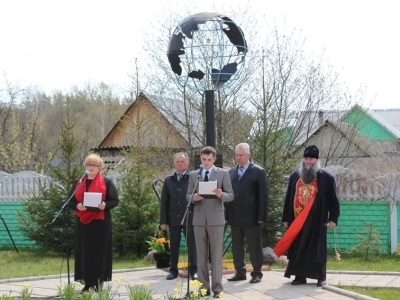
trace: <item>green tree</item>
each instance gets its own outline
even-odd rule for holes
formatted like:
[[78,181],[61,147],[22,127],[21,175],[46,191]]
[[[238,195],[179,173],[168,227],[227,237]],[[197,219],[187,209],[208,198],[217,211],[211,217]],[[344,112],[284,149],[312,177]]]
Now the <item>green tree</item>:
[[365,261],[371,260],[371,256],[378,257],[382,253],[382,249],[380,247],[380,234],[376,227],[374,223],[369,223],[361,234],[356,233],[357,237],[357,242],[355,246],[345,252],[348,252],[346,253],[362,255]]
[[135,256],[140,257],[148,252],[148,246],[146,242],[149,236],[153,236],[159,219],[159,202],[155,194],[152,189],[152,183],[155,176],[155,171],[144,161],[148,159],[148,155],[144,156],[143,149],[134,147],[125,152],[126,157],[125,162],[121,169],[122,176],[119,180],[120,194],[120,203],[118,207],[118,213],[114,215],[113,247],[119,255],[133,254]]
[[39,155],[41,151],[39,144],[39,138],[41,134],[41,129],[38,123],[38,118],[41,112],[33,109],[34,107],[25,105],[24,98],[27,94],[27,91],[16,86],[12,86],[6,79],[6,87],[0,90],[0,170],[10,173],[14,173],[24,170],[29,170],[41,172],[43,168],[43,161]]
[[[39,195],[32,197],[23,203],[24,206],[22,211],[17,213],[21,231],[30,239],[36,242],[36,246],[43,249],[62,253],[66,253],[65,240],[68,236],[70,250],[74,248],[74,241],[73,237],[74,227],[74,216],[73,211],[69,210],[67,205],[61,214],[55,219],[56,216],[69,196],[70,188],[83,171],[83,168],[78,158],[77,150],[78,143],[73,134],[75,124],[67,114],[66,120],[62,121],[60,127],[60,138],[58,142],[61,152],[61,161],[56,167],[50,166],[49,171],[51,177],[48,183],[41,186]],[[68,226],[67,232],[63,231],[66,225]]]

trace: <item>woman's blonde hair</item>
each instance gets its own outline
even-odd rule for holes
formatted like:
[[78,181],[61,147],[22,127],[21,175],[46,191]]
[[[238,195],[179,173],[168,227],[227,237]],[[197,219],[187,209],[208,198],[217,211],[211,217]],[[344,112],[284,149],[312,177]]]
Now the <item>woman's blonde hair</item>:
[[99,155],[95,154],[89,154],[86,158],[84,162],[84,166],[88,165],[89,164],[93,164],[97,165],[100,169],[100,171],[103,167],[103,161],[101,157]]

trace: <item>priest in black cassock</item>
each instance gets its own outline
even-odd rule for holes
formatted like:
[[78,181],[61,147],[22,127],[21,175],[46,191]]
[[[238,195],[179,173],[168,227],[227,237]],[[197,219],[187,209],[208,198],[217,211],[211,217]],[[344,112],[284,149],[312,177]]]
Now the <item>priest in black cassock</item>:
[[[76,217],[75,240],[75,265],[74,280],[85,285],[81,293],[88,291],[92,288],[95,292],[103,282],[112,280],[112,233],[111,210],[117,206],[119,202],[117,190],[113,182],[109,179],[101,175],[100,171],[103,165],[102,159],[96,154],[90,154],[85,160],[84,164],[87,174],[83,179],[77,180],[71,190],[70,195],[76,190],[76,192],[69,203],[69,207],[75,210]],[[101,199],[97,207],[85,206],[84,200],[85,192],[92,193],[101,193]]]
[[[336,185],[334,176],[319,167],[319,149],[314,145],[306,147],[299,170],[295,171],[290,177],[285,200],[282,219],[283,226],[288,229],[283,238],[290,245],[287,254],[289,262],[286,270],[284,276],[290,278],[291,274],[296,276],[291,285],[298,285],[307,283],[307,278],[317,279],[317,286],[325,285],[326,277],[327,247],[327,228],[337,226],[340,211],[340,207],[336,192]],[[274,249],[275,253],[279,252]]]

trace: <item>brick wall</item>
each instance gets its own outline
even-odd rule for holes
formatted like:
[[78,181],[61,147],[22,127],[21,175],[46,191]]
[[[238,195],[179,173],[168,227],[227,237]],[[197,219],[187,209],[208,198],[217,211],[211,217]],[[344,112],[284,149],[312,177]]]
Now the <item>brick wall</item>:
[[[348,249],[354,246],[358,241],[357,234],[363,235],[368,224],[373,223],[376,229],[380,234],[380,246],[382,250],[390,252],[390,218],[389,203],[387,202],[348,201],[341,201],[341,213],[338,226],[336,230],[337,231],[338,245],[340,250]],[[334,241],[333,230],[329,228],[328,241],[328,249],[334,249]]]

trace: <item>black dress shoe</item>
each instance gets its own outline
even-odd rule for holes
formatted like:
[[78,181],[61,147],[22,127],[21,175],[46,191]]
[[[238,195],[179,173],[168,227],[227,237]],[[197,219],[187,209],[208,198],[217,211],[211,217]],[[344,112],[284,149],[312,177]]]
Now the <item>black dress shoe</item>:
[[298,276],[297,277],[296,275],[295,280],[294,280],[290,283],[293,285],[300,285],[305,284],[307,283],[306,278]]
[[197,273],[193,273],[195,274],[191,274],[191,280],[197,280],[198,278],[198,277]]
[[252,283],[257,283],[261,282],[261,278],[258,276],[253,276],[249,282]]
[[242,281],[247,279],[245,275],[244,276],[242,275],[236,274],[232,277],[227,279],[229,281]]
[[219,292],[214,293],[214,296],[212,297],[217,298],[221,298],[221,294],[220,296],[221,293]]
[[167,280],[171,280],[177,278],[177,274],[171,273],[169,273],[166,278]]
[[205,296],[210,296],[211,292],[210,293],[210,289],[207,289]]
[[324,280],[318,280],[317,285],[319,287],[323,287],[321,286],[326,285],[326,281]]

